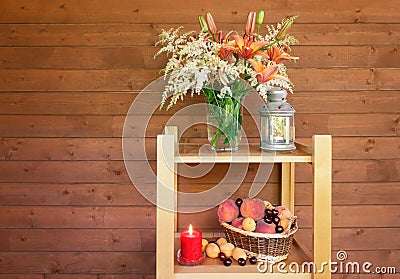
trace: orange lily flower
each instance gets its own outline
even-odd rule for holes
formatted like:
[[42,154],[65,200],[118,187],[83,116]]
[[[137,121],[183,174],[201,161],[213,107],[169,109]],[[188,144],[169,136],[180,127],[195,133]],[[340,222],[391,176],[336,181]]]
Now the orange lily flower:
[[249,12],[247,19],[247,20],[245,28],[245,32],[246,36],[251,36],[253,33],[255,28],[256,20],[256,12]]
[[220,48],[218,53],[221,59],[225,60],[229,60],[228,59],[231,55],[232,54],[235,52],[235,48],[225,45]]
[[256,41],[255,43],[253,38],[249,38],[247,37],[243,39],[242,37],[237,35],[233,35],[233,37],[236,43],[236,51],[240,57],[245,58],[243,59],[248,59],[254,56],[255,55],[260,55],[266,57],[266,53],[262,51],[260,51],[260,49],[268,44],[267,42],[263,41]]
[[287,53],[279,49],[277,46],[273,45],[267,50],[268,54],[270,60],[278,64],[288,60],[295,60],[300,58],[291,56]]
[[285,80],[289,82],[290,82],[287,78],[279,74],[277,74],[278,70],[278,66],[277,65],[273,65],[265,67],[262,63],[253,59],[248,60],[253,67],[256,72],[256,76],[258,83],[264,83],[270,80],[277,78]]

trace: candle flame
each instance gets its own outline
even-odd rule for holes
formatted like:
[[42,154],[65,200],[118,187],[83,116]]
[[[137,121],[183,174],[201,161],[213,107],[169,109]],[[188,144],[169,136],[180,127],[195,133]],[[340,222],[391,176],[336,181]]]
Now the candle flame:
[[193,229],[191,223],[189,226],[189,234],[192,235],[193,233]]

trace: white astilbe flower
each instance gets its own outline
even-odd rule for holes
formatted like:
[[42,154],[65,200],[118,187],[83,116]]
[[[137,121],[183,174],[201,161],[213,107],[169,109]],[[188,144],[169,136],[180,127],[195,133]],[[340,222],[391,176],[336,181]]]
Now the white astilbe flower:
[[223,86],[225,87],[221,88],[219,95],[218,93],[217,96],[218,98],[222,99],[226,96],[224,95],[229,95],[227,96],[232,97],[233,95],[233,94],[230,87],[228,86]]

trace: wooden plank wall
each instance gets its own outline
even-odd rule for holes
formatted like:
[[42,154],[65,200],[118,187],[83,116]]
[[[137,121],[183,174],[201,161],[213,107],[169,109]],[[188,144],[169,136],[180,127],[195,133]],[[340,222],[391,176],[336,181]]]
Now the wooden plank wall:
[[[400,12],[398,0],[388,0],[383,3],[371,0],[335,1],[312,0],[294,1],[275,0],[267,1],[225,1],[221,10],[221,1],[206,1],[70,0],[1,0],[0,9],[0,278],[13,279],[17,278],[48,279],[52,278],[93,279],[155,278],[155,207],[145,200],[131,184],[122,159],[121,138],[125,116],[137,93],[158,76],[165,60],[152,60],[157,49],[153,46],[161,29],[183,24],[189,29],[197,29],[197,15],[209,10],[224,30],[241,29],[248,10],[265,9],[267,23],[273,23],[288,15],[298,14],[299,18],[291,30],[301,43],[292,51],[302,59],[288,67],[295,86],[295,94],[288,99],[296,109],[296,136],[306,141],[314,134],[333,134],[333,260],[337,250],[346,250],[351,261],[370,261],[376,266],[397,266],[399,272],[400,244],[397,237],[400,232],[400,111],[400,54]],[[300,236],[309,246],[311,218],[310,166],[299,165],[297,169],[297,185],[296,206],[302,228]],[[159,112],[151,123],[146,143],[151,165],[155,166],[155,138],[168,118],[168,112]],[[205,178],[192,181],[180,177],[181,190],[194,191],[217,182],[226,166],[221,166]],[[279,193],[278,184],[279,166],[276,166],[267,187],[259,196],[277,202]],[[204,228],[217,227],[214,209],[195,216],[198,227]],[[234,196],[244,196],[258,166],[251,165],[243,187]],[[194,216],[182,215],[179,221],[181,227],[185,226]],[[187,133],[187,137],[205,137],[205,130]],[[186,100],[181,106],[202,100]],[[250,134],[254,141],[257,135],[254,128]],[[358,275],[347,275],[339,278],[358,278]],[[377,274],[365,278],[380,278]]]

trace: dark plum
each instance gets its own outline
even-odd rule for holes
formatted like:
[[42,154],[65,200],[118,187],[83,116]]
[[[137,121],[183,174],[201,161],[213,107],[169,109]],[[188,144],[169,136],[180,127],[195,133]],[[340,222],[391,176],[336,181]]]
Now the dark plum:
[[220,252],[218,256],[221,261],[223,261],[227,258],[225,253],[221,252]]
[[246,264],[246,259],[242,258],[239,258],[238,260],[238,264],[241,266],[245,266]]
[[268,224],[272,224],[273,222],[272,217],[268,217],[263,219],[265,220],[264,221]]
[[224,265],[226,266],[230,266],[232,263],[232,259],[230,258],[226,258],[223,262]]
[[277,225],[275,229],[276,233],[281,233],[285,230],[284,229],[282,226],[278,225],[278,227]]
[[240,208],[243,202],[244,201],[240,198],[237,198],[235,202],[238,208]]
[[276,225],[278,225],[280,221],[280,218],[277,216],[276,216],[272,218],[272,222]]
[[249,259],[250,264],[254,265],[257,264],[258,261],[256,257],[254,256]]

